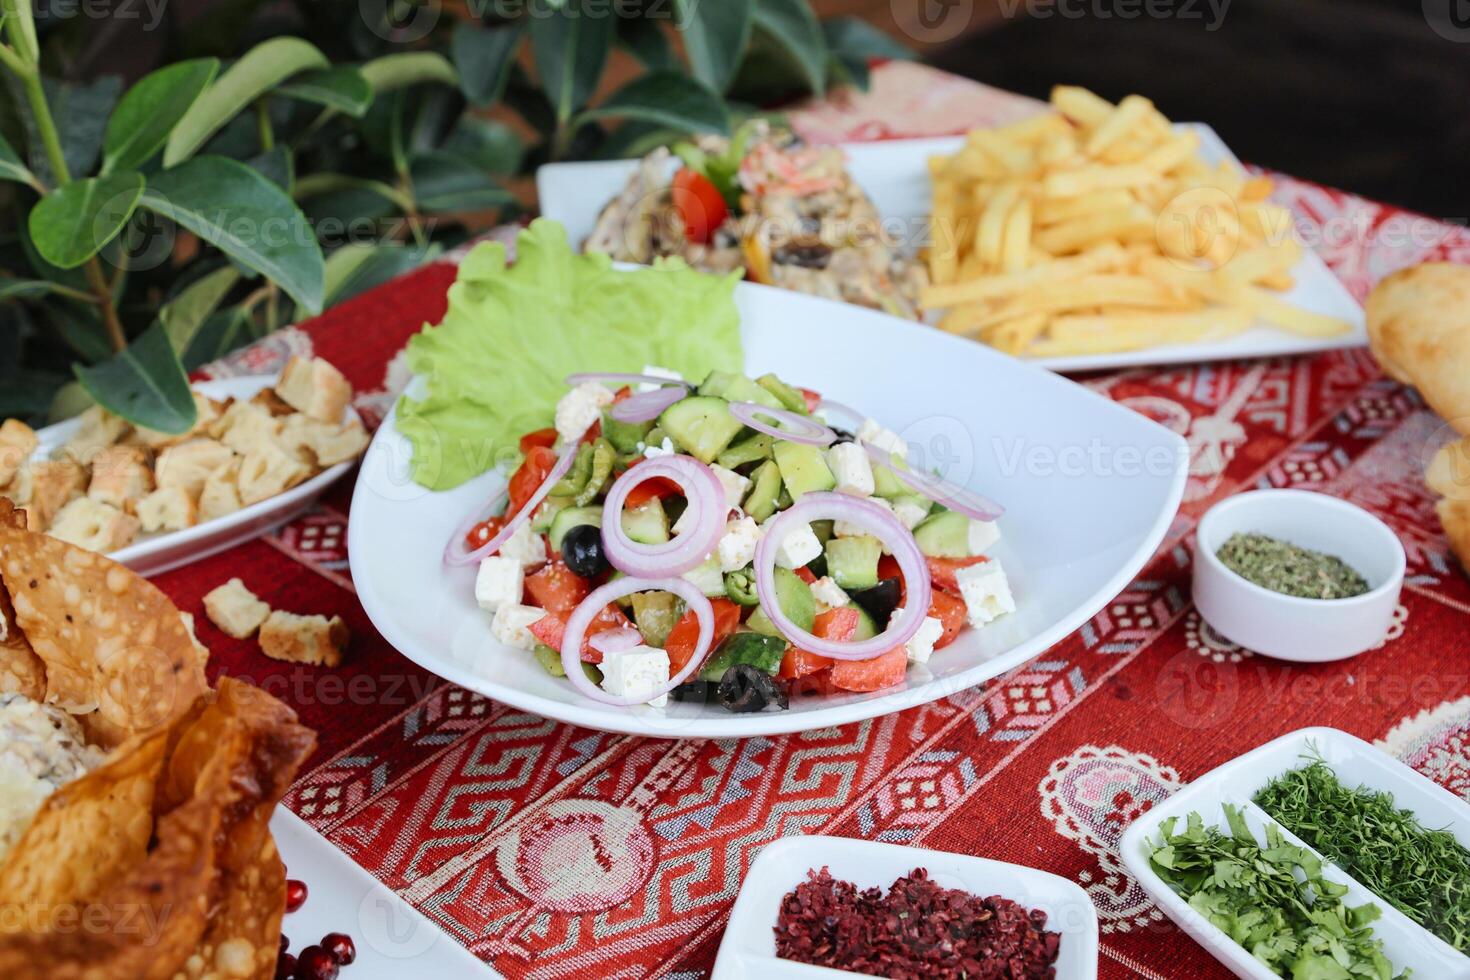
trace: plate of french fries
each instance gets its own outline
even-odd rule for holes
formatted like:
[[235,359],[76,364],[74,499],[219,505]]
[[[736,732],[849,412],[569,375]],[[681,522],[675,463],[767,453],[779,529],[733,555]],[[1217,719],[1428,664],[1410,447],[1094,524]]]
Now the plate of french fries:
[[1271,178],[1247,172],[1213,131],[1200,124],[1173,124],[1144,96],[1128,96],[1115,105],[1082,88],[1059,86],[1053,91],[1050,111],[1004,127],[974,131],[927,158],[932,197],[929,241],[923,253],[932,280],[921,299],[929,320],[947,332],[967,336],[1059,371],[1301,353],[1366,344],[1363,311],[1317,255],[1299,242],[1292,213],[1270,200]]

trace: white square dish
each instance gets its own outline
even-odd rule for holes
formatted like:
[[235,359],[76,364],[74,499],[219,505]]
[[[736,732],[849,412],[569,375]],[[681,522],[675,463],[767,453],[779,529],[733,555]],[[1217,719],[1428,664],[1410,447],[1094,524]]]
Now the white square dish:
[[[1306,246],[1301,261],[1291,270],[1297,285],[1281,297],[1292,305],[1347,321],[1354,329],[1337,337],[1307,338],[1261,324],[1222,341],[1177,345],[1114,353],[1031,359],[1033,363],[1057,371],[1085,371],[1137,366],[1288,355],[1367,345],[1368,340],[1363,310],[1314,250]],[[924,243],[930,206],[931,189],[927,161],[933,155],[952,155],[964,145],[963,136],[842,145],[853,179],[868,192],[888,228],[890,223],[917,246]],[[548,164],[536,172],[541,214],[564,224],[575,247],[586,239],[603,207],[621,190],[637,166],[637,161]],[[1208,163],[1240,162],[1215,132],[1207,125],[1188,123],[1176,127],[1196,131],[1201,137],[1200,154]]]
[[886,889],[897,879],[923,867],[937,884],[983,896],[1001,896],[1047,914],[1046,930],[1062,934],[1055,974],[1058,980],[1092,980],[1097,976],[1098,926],[1096,911],[1086,893],[1074,882],[1037,869],[973,856],[849,838],[813,835],[784,837],[764,847],[750,867],[729,918],[711,980],[748,980],[855,977],[860,974],[809,965],[777,957],[774,930],[783,897],[806,879],[808,871],[827,867],[834,878],[854,883],[860,889],[875,887]]
[[[1182,825],[1190,812],[1199,812],[1207,825],[1225,826],[1224,803],[1238,807],[1258,840],[1264,840],[1264,824],[1277,822],[1250,800],[1271,778],[1303,764],[1314,753],[1322,758],[1348,787],[1360,785],[1392,794],[1397,806],[1414,812],[1424,827],[1451,831],[1462,845],[1470,847],[1470,805],[1365,741],[1339,730],[1319,727],[1291,732],[1221,765],[1155,806],[1126,830],[1118,847],[1128,871],[1171,919],[1238,977],[1269,980],[1278,976],[1191,907],[1152,868],[1145,850],[1148,840],[1156,840],[1160,823],[1173,816]],[[1464,956],[1324,859],[1325,878],[1350,887],[1344,901],[1351,907],[1373,901],[1384,913],[1372,928],[1384,943],[1384,952],[1396,969],[1411,968],[1416,979],[1463,980],[1470,977],[1470,957]],[[1285,837],[1298,846],[1304,843],[1282,828]]]

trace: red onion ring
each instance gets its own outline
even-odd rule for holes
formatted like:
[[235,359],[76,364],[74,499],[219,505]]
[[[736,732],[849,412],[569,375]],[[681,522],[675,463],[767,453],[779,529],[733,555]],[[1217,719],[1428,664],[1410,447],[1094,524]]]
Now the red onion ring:
[[527,520],[557,482],[561,480],[571,468],[580,445],[580,440],[569,441],[562,450],[555,464],[542,483],[518,513],[511,517],[497,534],[485,544],[468,552],[463,550],[465,538],[471,528],[482,519],[478,510],[468,522],[462,523],[446,546],[443,557],[445,563],[452,566],[462,566],[472,564],[493,553]]
[[899,467],[892,464],[891,453],[863,440],[862,445],[872,460],[887,469],[903,484],[914,492],[949,509],[979,521],[994,521],[1006,512],[1003,506],[969,489],[937,476]]
[[[630,576],[656,577],[681,575],[705,561],[723,532],[727,505],[724,488],[712,469],[692,457],[679,455],[666,455],[650,459],[625,471],[613,484],[605,497],[602,533],[606,557],[614,567]],[[628,493],[636,486],[657,476],[670,479],[681,487],[688,502],[686,512],[693,515],[692,523],[669,541],[661,544],[643,544],[632,541],[623,529],[621,517]]]
[[[900,523],[892,512],[866,499],[833,492],[806,492],[798,502],[776,517],[757,547],[754,565],[757,591],[762,609],[789,643],[812,653],[840,660],[868,660],[900,647],[916,634],[928,613],[931,601],[931,582],[928,566],[911,532]],[[796,626],[779,606],[774,579],[774,564],[779,546],[792,525],[822,519],[834,519],[857,524],[869,531],[891,551],[903,575],[907,596],[901,611],[881,634],[862,641],[836,642],[818,637]]]
[[[567,677],[580,692],[591,699],[613,706],[628,706],[645,703],[673,690],[701,667],[713,641],[714,629],[714,609],[706,596],[692,583],[680,578],[649,578],[627,577],[614,580],[592,591],[573,612],[568,620],[561,649],[562,664]],[[593,683],[584,673],[580,654],[583,636],[593,620],[608,603],[629,594],[646,591],[663,591],[673,593],[684,599],[699,621],[700,630],[693,653],[683,668],[652,693],[641,698],[630,698],[611,695]]]
[[640,423],[654,419],[670,406],[688,397],[690,389],[676,386],[661,388],[636,394],[613,404],[609,411],[611,417],[621,422]]
[[603,630],[593,634],[588,640],[588,645],[605,656],[631,649],[643,643],[643,636],[638,630],[630,627],[622,627]]
[[687,390],[693,387],[689,382],[679,379],[636,373],[581,372],[568,375],[563,381],[567,386],[574,387],[587,382],[616,384],[620,385],[651,384],[661,386],[680,386]]
[[834,411],[843,414],[856,421],[859,427],[866,421],[867,416],[844,404],[830,399],[823,398],[818,402],[815,411]]
[[[815,419],[782,409],[772,408],[752,402],[743,401],[730,404],[730,414],[748,427],[762,433],[796,443],[826,447],[836,440],[836,434],[828,427]],[[795,427],[795,431],[760,421],[758,416],[765,416]]]

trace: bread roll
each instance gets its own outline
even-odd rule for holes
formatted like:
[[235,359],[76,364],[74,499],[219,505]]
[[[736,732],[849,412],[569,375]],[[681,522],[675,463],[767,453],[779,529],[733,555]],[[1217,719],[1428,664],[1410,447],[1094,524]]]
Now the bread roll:
[[1416,387],[1430,407],[1461,434],[1470,434],[1470,266],[1447,263],[1424,263],[1389,275],[1376,286],[1366,303],[1366,320],[1373,352],[1391,378]]

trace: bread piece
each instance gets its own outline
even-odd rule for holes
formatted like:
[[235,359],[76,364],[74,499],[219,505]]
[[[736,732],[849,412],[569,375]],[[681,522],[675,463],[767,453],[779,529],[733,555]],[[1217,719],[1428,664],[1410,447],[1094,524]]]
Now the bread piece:
[[179,486],[195,497],[199,495],[208,476],[234,459],[234,452],[222,443],[208,438],[196,438],[164,450],[158,457],[155,472],[156,485],[160,487]]
[[64,506],[56,515],[47,532],[53,537],[88,550],[105,553],[121,548],[133,540],[139,530],[140,520],[115,507],[87,497],[79,497]]
[[263,653],[275,659],[289,662],[334,667],[340,664],[350,637],[348,629],[340,617],[334,616],[330,619],[319,615],[299,615],[276,610],[271,612],[259,629],[259,642]]
[[1429,406],[1461,434],[1470,435],[1470,266],[1448,263],[1426,263],[1395,272],[1378,283],[1364,305],[1372,350],[1390,377],[1417,388]]
[[0,488],[10,484],[22,466],[36,449],[38,444],[38,437],[32,428],[19,420],[11,418],[0,424]]
[[317,465],[316,455],[311,445],[317,436],[317,431],[327,425],[303,413],[293,411],[281,420],[282,424],[277,439],[278,444],[290,454],[304,464],[313,467]]
[[201,523],[239,510],[242,506],[238,491],[237,482],[240,466],[240,457],[235,457],[230,462],[211,473],[204,483],[198,501],[197,520]]
[[81,413],[79,430],[54,454],[59,458],[69,459],[84,466],[90,466],[97,452],[120,441],[130,428],[126,421],[95,405]]
[[248,505],[276,495],[304,480],[309,474],[309,468],[274,442],[270,441],[255,447],[242,458],[237,483],[241,504]]
[[360,420],[353,419],[344,424],[321,426],[316,430],[310,445],[320,466],[327,467],[358,458],[367,446],[370,438]]
[[342,374],[331,364],[319,358],[292,357],[287,363],[275,388],[276,393],[288,404],[314,418],[327,423],[340,423],[344,411],[351,398],[351,387]]
[[87,481],[86,473],[82,466],[70,459],[55,459],[32,462],[28,466],[31,484],[29,498],[26,505],[31,522],[30,530],[41,531],[48,529],[59,511],[72,500],[81,496]]
[[148,451],[139,445],[115,445],[100,449],[94,457],[90,481],[85,495],[122,510],[131,511],[133,504],[154,489],[154,482]]
[[191,438],[206,434],[224,410],[224,403],[210,398],[197,390],[192,390],[192,395],[196,411],[196,422],[187,432],[174,434],[141,427],[135,428],[127,438],[127,442],[155,449],[161,449],[184,442]]
[[1463,439],[1444,445],[1431,461],[1426,473],[1426,481],[1430,488],[1441,496],[1457,500],[1470,501],[1470,435]]
[[226,634],[238,639],[248,638],[256,632],[271,614],[270,607],[247,588],[239,577],[230,580],[207,593],[203,600],[205,612],[209,619]]
[[139,500],[136,505],[135,513],[144,531],[151,533],[181,530],[197,523],[197,505],[194,497],[183,488],[178,486],[160,487]]
[[271,416],[282,419],[295,413],[296,409],[286,402],[271,388],[263,388],[250,399],[251,403],[268,412]]
[[1446,498],[1439,501],[1436,506],[1443,528],[1449,540],[1451,547],[1467,574],[1470,574],[1470,500],[1459,500]]
[[245,455],[260,444],[274,440],[280,431],[281,425],[269,412],[254,403],[237,401],[231,405],[211,427],[211,434],[239,454]]

